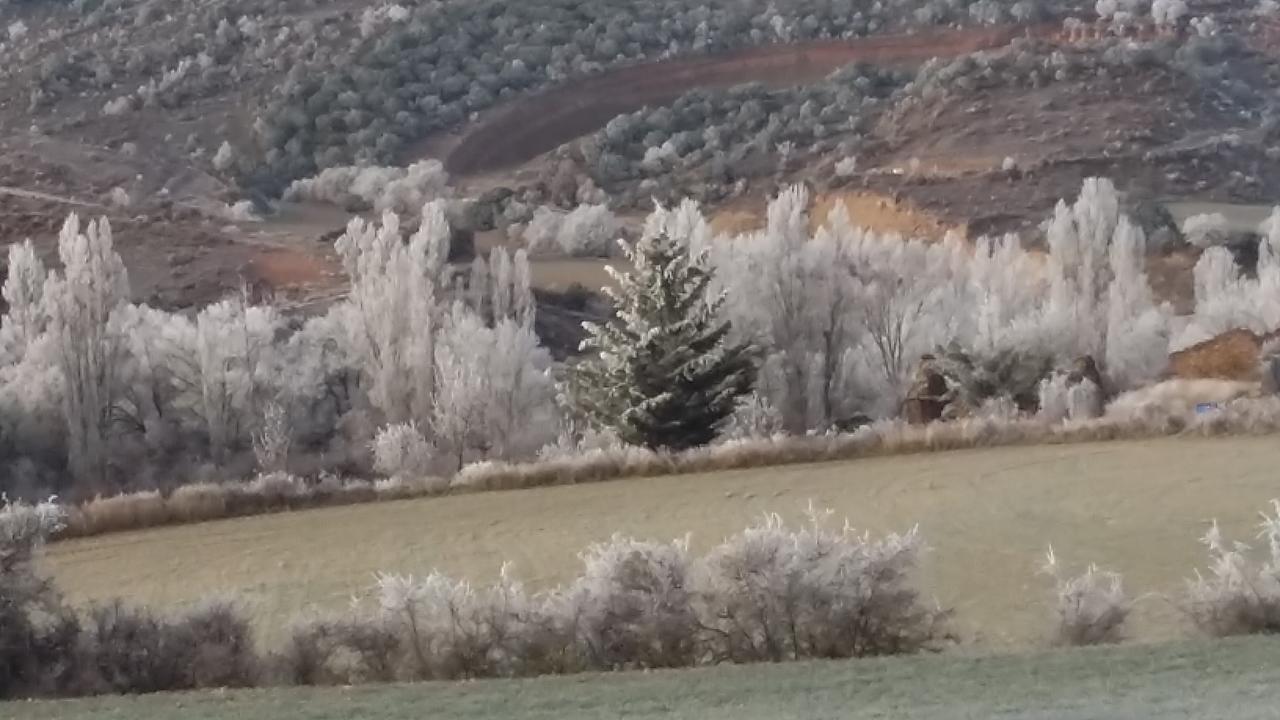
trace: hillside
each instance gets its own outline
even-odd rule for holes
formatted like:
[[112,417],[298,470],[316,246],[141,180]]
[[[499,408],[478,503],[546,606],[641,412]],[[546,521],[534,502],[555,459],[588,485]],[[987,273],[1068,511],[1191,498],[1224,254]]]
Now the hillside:
[[[0,3],[7,41],[0,44],[0,242],[33,237],[48,252],[67,211],[111,216],[139,299],[164,308],[193,307],[246,284],[300,307],[313,307],[342,289],[341,271],[324,242],[361,203],[335,208],[273,204],[290,181],[350,163],[403,166],[431,157],[444,162],[456,197],[481,198],[484,206],[461,223],[483,234],[527,221],[536,206],[602,200],[625,214],[658,199],[697,198],[712,208],[758,205],[782,183],[800,181],[830,190],[852,189],[914,208],[971,234],[1034,229],[1053,205],[1091,175],[1116,175],[1135,205],[1173,199],[1259,203],[1280,197],[1280,177],[1268,153],[1275,81],[1270,25],[1232,3],[1196,2],[1176,26],[1156,28],[1145,18],[1115,28],[1092,20],[1081,3],[1014,2],[861,4],[848,0],[718,3],[552,0],[531,4],[448,2],[396,5],[357,1],[292,0],[283,2],[76,1]],[[571,267],[543,284],[563,290],[574,281],[597,285],[599,274]],[[1200,12],[1215,18],[1213,33],[1187,25]]]

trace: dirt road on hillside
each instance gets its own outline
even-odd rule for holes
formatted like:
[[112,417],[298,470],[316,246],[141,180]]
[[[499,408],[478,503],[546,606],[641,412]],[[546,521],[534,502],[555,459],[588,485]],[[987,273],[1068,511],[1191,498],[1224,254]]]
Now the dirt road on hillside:
[[1029,33],[1043,34],[1049,30],[1019,26],[942,31],[919,34],[761,46],[712,56],[673,59],[628,66],[515,100],[491,110],[456,138],[429,140],[426,145],[436,147],[451,175],[466,176],[520,165],[569,141],[603,127],[612,118],[648,106],[667,104],[694,88],[725,88],[749,82],[783,86],[815,81],[841,67],[858,61],[885,64],[918,64],[935,57],[950,57],[1005,45],[1017,36]]

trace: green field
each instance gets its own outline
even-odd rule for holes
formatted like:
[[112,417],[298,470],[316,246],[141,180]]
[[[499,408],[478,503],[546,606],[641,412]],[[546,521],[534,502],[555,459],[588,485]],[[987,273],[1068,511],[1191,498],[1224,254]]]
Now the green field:
[[1036,574],[1047,544],[1053,544],[1061,560],[1072,566],[1095,561],[1124,572],[1130,592],[1144,595],[1130,629],[1138,639],[1152,641],[1186,636],[1184,618],[1158,593],[1176,593],[1206,558],[1198,539],[1214,517],[1230,537],[1253,540],[1258,511],[1280,493],[1276,464],[1280,449],[1275,438],[1184,439],[992,449],[611,482],[335,508],[120,534],[54,544],[47,562],[57,580],[77,603],[118,595],[162,609],[180,607],[212,594],[238,595],[258,621],[264,646],[273,646],[291,617],[310,609],[341,609],[370,585],[377,570],[423,574],[434,568],[482,581],[492,579],[505,559],[534,587],[562,583],[578,569],[577,553],[587,544],[618,532],[665,539],[692,533],[694,549],[708,547],[771,509],[798,519],[809,499],[872,531],[903,530],[918,522],[931,548],[921,575],[926,591],[955,611],[954,628],[971,648],[1016,649],[1041,648],[1050,629],[1047,579]]
[[985,657],[947,656],[706,668],[693,670],[563,677],[528,680],[319,689],[283,689],[0,705],[0,715],[15,720],[432,720],[510,718],[533,720],[595,720],[600,718],[718,720],[818,720],[841,718],[1015,719],[1058,720],[1220,718],[1234,720],[1275,719],[1280,692],[1280,638],[1251,639]]

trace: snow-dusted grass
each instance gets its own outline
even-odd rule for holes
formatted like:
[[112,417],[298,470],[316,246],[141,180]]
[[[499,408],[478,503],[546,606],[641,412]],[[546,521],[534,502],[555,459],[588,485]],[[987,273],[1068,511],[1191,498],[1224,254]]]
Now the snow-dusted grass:
[[[1252,537],[1257,511],[1274,495],[1274,438],[1180,438],[1136,442],[1000,448],[658,477],[619,482],[345,506],[64,541],[49,546],[47,567],[75,602],[119,594],[162,611],[218,592],[243,595],[267,646],[278,646],[287,623],[305,608],[340,610],[369,586],[376,571],[426,576],[432,569],[479,584],[492,583],[504,561],[535,591],[570,581],[581,570],[577,550],[620,533],[630,537],[668,539],[691,534],[690,551],[700,554],[769,511],[780,511],[789,522],[800,521],[809,499],[877,535],[918,526],[934,548],[922,558],[921,576],[925,595],[956,611],[952,626],[964,642],[1001,646],[1043,645],[1051,627],[1045,582],[1037,574],[1047,542],[1074,558],[1123,572],[1129,592],[1176,594],[1205,556],[1196,541],[1216,516],[1228,537]],[[1190,630],[1185,615],[1168,602],[1143,602],[1128,620],[1126,635],[1139,641],[1184,635]]]
[[179,715],[216,720],[273,717],[302,706],[313,720],[376,718],[383,720],[421,720],[427,707],[437,720],[471,720],[477,717],[534,720],[591,720],[624,716],[632,720],[668,720],[674,716],[714,720],[776,720],[780,718],[872,718],[901,717],[958,720],[981,718],[1092,720],[1101,717],[1192,719],[1270,720],[1276,711],[1271,689],[1280,684],[1280,644],[1266,637],[1225,641],[1126,646],[987,657],[921,656],[840,662],[813,662],[725,666],[694,671],[629,673],[463,683],[435,683],[362,687],[279,689],[11,704],[5,708],[12,720],[97,720],[104,717],[127,717],[139,720],[171,720]]

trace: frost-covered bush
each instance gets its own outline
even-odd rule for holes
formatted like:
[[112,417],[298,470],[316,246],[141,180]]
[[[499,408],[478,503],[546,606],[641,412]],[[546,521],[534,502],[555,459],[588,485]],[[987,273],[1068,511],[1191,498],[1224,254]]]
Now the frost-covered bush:
[[307,494],[306,482],[302,478],[283,472],[276,471],[258,475],[246,484],[247,493],[254,496],[262,503],[270,507],[286,507],[297,501],[303,500]]
[[583,572],[567,592],[575,606],[580,639],[591,665],[603,669],[686,667],[698,662],[700,628],[693,604],[693,585],[687,539],[664,543],[646,542],[615,535],[610,541],[590,546],[582,555]]
[[291,429],[286,408],[277,403],[269,403],[264,413],[261,431],[254,435],[253,442],[254,453],[259,471],[267,473],[287,471],[289,451],[292,444]]
[[[480,586],[434,573],[422,579],[398,575],[379,575],[376,591],[377,611],[342,622],[316,621],[296,628],[287,651],[288,674],[298,682],[332,682],[350,678],[455,679],[638,668],[683,667],[724,661],[751,662],[815,657],[830,658],[915,652],[934,647],[943,640],[941,625],[945,613],[922,606],[910,578],[921,546],[916,532],[882,538],[824,529],[815,521],[807,528],[791,532],[774,516],[730,539],[703,558],[690,557],[687,541],[649,542],[616,536],[583,552],[583,573],[567,586],[538,593],[527,592],[505,566],[496,583]],[[354,654],[352,667],[343,671],[335,662],[342,651]]]
[[1152,20],[1158,27],[1167,28],[1175,28],[1183,17],[1187,15],[1189,9],[1185,0],[1152,0],[1150,11]]
[[607,257],[614,254],[621,225],[615,215],[604,205],[580,205],[566,213],[547,207],[539,207],[524,230],[523,237],[530,254],[534,256],[600,257]]
[[1052,577],[1055,583],[1053,604],[1056,617],[1055,641],[1061,644],[1073,646],[1093,645],[1118,642],[1124,639],[1124,625],[1134,605],[1123,589],[1123,578],[1119,573],[1103,570],[1091,563],[1080,575],[1067,575],[1059,565],[1051,547],[1042,572]]
[[284,646],[274,660],[279,681],[295,685],[351,685],[374,682],[390,682],[396,678],[399,642],[395,634],[380,622],[371,622],[358,618],[315,618],[295,621],[289,628]]
[[622,448],[623,444],[616,434],[606,428],[599,429],[588,426],[579,430],[567,425],[561,430],[554,443],[549,443],[539,450],[538,459],[543,461],[562,460],[569,460],[598,451],[612,451]]
[[174,618],[160,617],[142,607],[129,607],[118,600],[89,609],[84,629],[83,654],[88,673],[107,691],[122,694],[135,694],[208,688],[251,687],[258,683],[259,663],[249,622],[232,603],[211,602]]
[[223,141],[216,152],[212,159],[212,164],[215,170],[219,172],[225,172],[232,168],[232,164],[236,161],[235,153],[228,141]]
[[60,691],[77,680],[75,662],[79,625],[74,616],[63,603],[55,587],[37,572],[36,561],[42,545],[51,534],[61,529],[65,516],[64,510],[52,500],[31,505],[2,498],[0,502],[0,700]]
[[526,658],[522,644],[527,635],[526,624],[533,622],[534,604],[520,583],[511,578],[505,567],[500,580],[492,585],[479,587],[434,572],[420,581],[410,576],[382,575],[378,577],[378,600],[385,625],[401,642],[400,674],[407,679],[461,679],[525,674],[523,664]]
[[784,429],[781,413],[771,405],[768,398],[754,392],[739,399],[734,412],[729,418],[720,436],[723,440],[740,440],[750,438],[769,438],[783,433]]
[[415,423],[400,423],[386,426],[379,431],[373,442],[374,467],[377,472],[390,478],[424,478],[430,471],[434,454],[434,449],[418,430]]
[[1195,416],[1196,407],[1203,404],[1222,405],[1234,400],[1245,397],[1256,390],[1256,385],[1252,383],[1210,379],[1171,379],[1148,387],[1124,393],[1112,400],[1106,407],[1106,417],[1119,421],[1140,423],[1153,427],[1185,423]]
[[1226,243],[1229,238],[1229,225],[1226,217],[1220,213],[1192,215],[1185,220],[1182,227],[1183,234],[1191,244],[1201,248],[1208,248]]
[[245,200],[233,203],[223,204],[217,208],[216,213],[223,219],[233,222],[260,222],[262,219],[257,212],[252,201]]
[[314,177],[294,181],[285,192],[284,197],[290,200],[318,202],[345,207],[354,197],[379,212],[391,212],[404,215],[418,214],[426,203],[451,196],[448,174],[438,160],[423,160],[407,167],[347,166],[327,168]]
[[710,628],[708,648],[713,658],[738,662],[777,661],[804,658],[840,658],[918,652],[935,646],[941,641],[940,624],[946,614],[924,604],[911,578],[924,546],[916,530],[874,539],[847,526],[835,531],[822,524],[824,517],[811,510],[809,524],[798,529],[789,529],[777,515],[769,515],[760,523],[724,541],[699,562],[695,586],[703,622]]
[[1275,517],[1262,514],[1259,535],[1267,544],[1266,559],[1251,558],[1249,546],[1241,542],[1228,543],[1222,536],[1216,521],[1202,540],[1210,555],[1210,562],[1206,575],[1197,570],[1195,580],[1189,581],[1183,603],[1184,609],[1197,628],[1206,634],[1217,637],[1257,633],[1280,633],[1280,501],[1272,501]]

